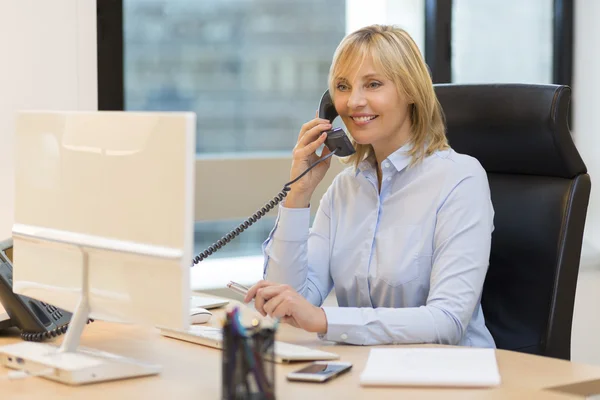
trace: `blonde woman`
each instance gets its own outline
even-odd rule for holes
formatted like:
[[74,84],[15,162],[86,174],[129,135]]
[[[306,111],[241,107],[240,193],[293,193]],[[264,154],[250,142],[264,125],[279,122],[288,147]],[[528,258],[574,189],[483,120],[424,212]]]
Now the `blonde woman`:
[[[494,215],[486,173],[476,159],[454,152],[447,143],[442,113],[427,68],[415,43],[405,31],[396,27],[375,25],[361,29],[345,37],[334,54],[329,79],[329,88],[336,109],[349,131],[357,151],[348,160],[352,165],[337,176],[321,200],[312,228],[309,229],[311,196],[329,167],[328,158],[295,184],[280,207],[276,225],[263,246],[265,257],[265,279],[252,287],[245,299],[246,303],[254,297],[257,310],[332,341],[362,345],[417,343],[436,343],[495,348],[494,340],[486,327],[480,303],[481,292],[488,266]],[[315,151],[325,140],[323,132],[331,128],[329,121],[316,118],[303,125],[294,150],[290,177],[296,177],[316,159]],[[320,307],[333,288],[340,307]]]

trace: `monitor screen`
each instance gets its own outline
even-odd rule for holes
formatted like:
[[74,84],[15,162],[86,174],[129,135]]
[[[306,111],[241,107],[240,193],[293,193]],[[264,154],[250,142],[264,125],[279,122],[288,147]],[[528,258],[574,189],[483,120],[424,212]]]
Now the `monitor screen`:
[[13,229],[14,251],[14,291],[73,312],[81,294],[83,251],[87,254],[89,268],[90,318],[121,322],[136,322],[182,330],[188,326],[190,293],[189,276],[193,248],[195,143],[195,115],[190,113],[78,112],[22,112],[16,118],[15,219]]

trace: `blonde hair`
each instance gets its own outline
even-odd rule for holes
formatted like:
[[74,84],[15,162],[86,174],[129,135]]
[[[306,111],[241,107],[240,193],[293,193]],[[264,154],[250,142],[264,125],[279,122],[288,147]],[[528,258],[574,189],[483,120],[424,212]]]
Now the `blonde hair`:
[[[398,94],[402,94],[411,102],[410,113],[412,129],[411,141],[413,145],[410,151],[411,161],[410,165],[414,165],[437,150],[443,150],[449,148],[445,132],[445,122],[442,110],[434,90],[429,71],[416,44],[406,31],[395,26],[373,25],[358,30],[345,37],[336,49],[330,69],[328,83],[330,93],[333,99],[335,95],[334,86],[337,78],[347,75],[353,67],[361,65],[365,58],[370,57],[376,68],[395,84]],[[361,145],[352,140],[357,152],[348,157],[345,161],[356,166],[365,159],[374,158],[374,151],[372,145]]]

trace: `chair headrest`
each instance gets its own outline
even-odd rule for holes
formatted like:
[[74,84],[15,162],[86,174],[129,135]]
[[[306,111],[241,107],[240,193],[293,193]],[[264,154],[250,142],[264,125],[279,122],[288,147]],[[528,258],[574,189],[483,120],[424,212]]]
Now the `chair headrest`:
[[508,84],[485,84],[479,85],[435,84],[435,91],[444,111],[447,127],[447,136],[452,148],[458,152],[470,155],[477,158],[487,172],[536,175],[570,178],[588,171],[573,142],[568,125],[568,114],[571,91],[568,86],[552,85]]

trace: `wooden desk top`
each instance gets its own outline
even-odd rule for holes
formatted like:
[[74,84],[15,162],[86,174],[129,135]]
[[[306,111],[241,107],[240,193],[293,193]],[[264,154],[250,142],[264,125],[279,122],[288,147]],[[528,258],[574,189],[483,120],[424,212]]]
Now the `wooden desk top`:
[[[11,381],[3,379],[9,370],[0,366],[0,390],[3,398],[18,399],[42,398],[47,399],[116,399],[126,398],[163,399],[216,399],[221,397],[221,351],[161,336],[157,329],[128,325],[112,324],[98,321],[87,326],[82,337],[82,346],[94,348],[162,365],[164,370],[160,375],[77,387],[72,387],[35,377]],[[572,363],[565,361],[499,350],[497,356],[502,382],[502,386],[491,389],[362,388],[359,383],[359,377],[366,363],[370,348],[361,346],[338,346],[317,340],[316,336],[283,324],[278,331],[277,340],[319,348],[339,354],[342,360],[353,362],[353,370],[325,384],[288,382],[285,377],[288,372],[298,369],[307,363],[276,365],[276,391],[278,399],[307,399],[314,395],[348,399],[395,399],[408,395],[412,398],[423,399],[496,399],[515,398],[538,399],[570,399],[600,393],[600,367]],[[20,341],[15,330],[0,332],[0,346]],[[218,325],[223,312],[217,310],[209,325]],[[252,317],[251,313],[245,313],[245,317]]]

